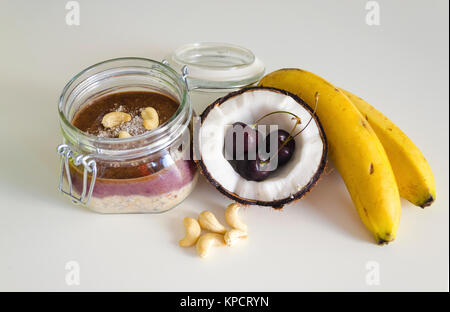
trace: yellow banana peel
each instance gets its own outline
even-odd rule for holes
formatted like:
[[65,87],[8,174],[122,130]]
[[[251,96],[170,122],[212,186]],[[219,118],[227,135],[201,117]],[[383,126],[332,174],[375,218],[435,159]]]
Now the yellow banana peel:
[[436,197],[434,175],[426,159],[418,148],[394,123],[364,100],[345,90],[341,89],[363,115],[372,127],[380,140],[387,154],[394,172],[399,190],[401,196],[415,205],[423,208],[432,204]]

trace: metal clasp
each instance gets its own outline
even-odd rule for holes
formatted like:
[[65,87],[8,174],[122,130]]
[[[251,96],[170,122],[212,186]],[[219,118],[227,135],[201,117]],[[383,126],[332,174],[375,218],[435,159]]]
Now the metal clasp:
[[182,78],[185,83],[187,90],[189,90],[188,80],[187,79],[189,71],[188,70],[188,66],[186,65],[184,65],[181,69]]
[[[89,155],[77,154],[73,152],[67,144],[62,144],[57,147],[57,152],[61,159],[61,170],[58,190],[72,199],[73,203],[78,204],[87,205],[91,198],[93,191],[96,179],[97,173],[97,168],[95,160],[91,159]],[[73,187],[72,180],[70,172],[69,161],[72,161],[75,166],[80,166],[81,164],[84,168],[83,173],[83,181],[82,192],[80,197],[76,197],[73,193]],[[69,190],[67,191],[63,189],[64,181],[64,173],[67,179]],[[89,172],[91,175],[91,182],[88,190],[87,191],[88,177]]]
[[[184,82],[188,91],[190,91],[187,78],[188,76],[189,70],[188,72],[188,67],[189,66],[185,65],[181,68],[181,75],[182,79]],[[170,67],[168,60],[164,59],[160,62],[163,64],[169,67]]]

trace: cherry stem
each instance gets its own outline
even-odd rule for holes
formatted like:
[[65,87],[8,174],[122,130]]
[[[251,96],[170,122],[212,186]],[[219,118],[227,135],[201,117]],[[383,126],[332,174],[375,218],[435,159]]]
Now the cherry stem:
[[[311,122],[317,110],[318,103],[319,97],[319,92],[315,92],[315,106],[310,118],[308,122],[304,128],[300,130],[297,134],[293,135],[292,135],[295,130],[295,129],[300,123],[301,122],[299,117],[294,114],[289,112],[279,111],[274,112],[264,116],[262,118],[258,119],[256,123],[254,125],[256,126],[257,122],[266,117],[273,114],[278,113],[287,113],[295,116],[297,120],[296,124],[293,127],[287,139],[285,139],[275,155],[277,155],[281,150],[289,141],[293,139],[305,130]],[[266,160],[261,162],[261,164],[266,164],[275,156],[273,155]]]
[[311,122],[313,118],[316,113],[318,104],[319,96],[319,92],[316,92],[315,95],[315,106],[313,111],[311,115],[311,117],[303,129],[302,129],[296,134],[291,138],[294,138],[304,131],[308,126]]
[[281,150],[288,142],[294,138],[292,135],[294,132],[297,126],[300,124],[299,119],[298,119],[296,123],[291,130],[288,137],[284,140],[282,144],[279,148],[277,152],[277,155]]
[[286,111],[276,111],[269,113],[263,116],[256,120],[256,122],[250,127],[255,128],[260,121],[265,118],[271,115],[275,114],[284,113],[282,114],[287,114],[291,115],[295,117],[297,121],[297,124],[300,124],[301,122],[301,118],[296,115],[290,112]]
[[[278,149],[277,152],[266,160],[265,161],[261,161],[261,164],[265,165],[266,164],[276,155],[280,152],[283,147],[293,138],[292,135],[294,132],[297,126],[301,123],[301,119],[297,116],[294,114],[287,112],[290,114],[295,116],[296,118],[296,122],[294,126],[292,128],[289,134],[288,138],[285,139],[282,144]],[[276,111],[279,112],[283,112],[281,111]],[[268,115],[264,116],[267,117]]]

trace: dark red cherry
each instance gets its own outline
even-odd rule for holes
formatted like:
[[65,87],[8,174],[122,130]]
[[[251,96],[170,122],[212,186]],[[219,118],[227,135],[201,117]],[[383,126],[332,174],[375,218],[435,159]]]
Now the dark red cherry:
[[241,176],[247,180],[254,181],[261,181],[265,179],[270,175],[271,171],[266,171],[264,170],[264,166],[258,156],[256,160],[240,160],[236,161],[236,170]]
[[227,160],[243,158],[243,155],[248,152],[251,151],[256,153],[257,149],[258,139],[260,135],[257,130],[252,128],[248,125],[242,122],[235,122],[232,126],[227,129],[225,136],[225,155]]
[[295,139],[291,138],[283,147],[283,143],[289,138],[289,133],[283,130],[278,130],[277,129],[276,134],[270,133],[266,138],[265,143],[266,141],[266,150],[271,152],[273,153],[275,152],[270,150],[270,139],[273,134],[276,137],[278,142],[278,146],[277,150],[280,149],[277,156],[278,156],[278,166],[281,166],[287,163],[292,157],[295,151]]

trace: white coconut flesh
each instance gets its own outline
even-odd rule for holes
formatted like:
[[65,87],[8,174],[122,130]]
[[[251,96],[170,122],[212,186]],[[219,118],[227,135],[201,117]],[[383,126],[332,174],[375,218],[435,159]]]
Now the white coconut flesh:
[[[299,130],[304,128],[311,117],[311,113],[292,97],[269,89],[251,89],[232,97],[211,109],[202,122],[200,130],[200,151],[203,164],[210,176],[228,192],[249,200],[269,202],[289,198],[301,191],[308,185],[319,171],[326,150],[320,128],[314,118],[302,133],[295,138],[295,151],[290,161],[271,174],[267,179],[258,182],[246,180],[235,171],[223,154],[225,132],[228,126],[239,121],[251,125],[259,118],[269,113],[280,110],[290,112],[300,117],[302,123],[296,128]],[[276,114],[263,119],[260,124],[277,125],[281,129],[290,132],[295,123],[292,116],[288,114]]]

